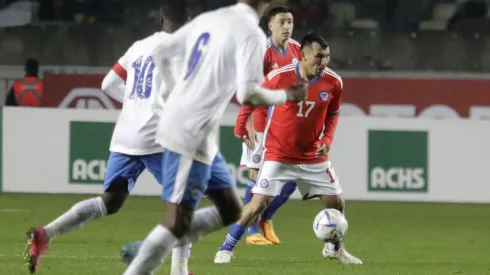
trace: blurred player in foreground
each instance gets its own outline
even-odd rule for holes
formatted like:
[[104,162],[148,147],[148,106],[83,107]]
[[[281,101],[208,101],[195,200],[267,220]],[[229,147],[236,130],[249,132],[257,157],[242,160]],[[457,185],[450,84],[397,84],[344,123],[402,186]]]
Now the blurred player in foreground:
[[[255,185],[259,169],[263,162],[263,144],[262,142],[267,122],[267,107],[258,107],[247,105],[243,105],[237,118],[236,125],[234,130],[235,136],[243,142],[241,165],[246,165],[249,169],[249,178],[247,187],[245,192],[244,203],[250,202],[252,195],[251,190]],[[300,44],[291,38],[293,30],[293,18],[292,11],[285,7],[279,6],[271,9],[268,14],[269,21],[268,25],[271,35],[267,41],[267,49],[264,60],[264,74],[267,75],[270,71],[289,64],[295,63],[301,58],[300,51]],[[273,230],[272,219],[276,211],[285,203],[296,188],[296,184],[292,182],[285,185],[280,194],[276,197],[260,216],[260,221],[256,220],[248,229],[248,236],[245,243],[252,245],[264,245],[279,244],[280,241]],[[249,119],[253,112],[253,125],[250,126]],[[264,234],[265,238],[260,232],[260,228]],[[236,240],[230,239],[231,244]],[[234,236],[233,231],[229,235]]]
[[[110,147],[110,154],[107,165],[104,186],[104,192],[101,196],[79,202],[58,218],[44,227],[35,227],[28,232],[28,243],[25,254],[30,273],[35,273],[37,269],[41,258],[54,238],[79,228],[93,220],[101,219],[105,216],[117,213],[133,188],[138,177],[146,168],[161,183],[162,155],[163,148],[156,142],[156,132],[160,114],[164,104],[160,91],[172,88],[163,86],[172,84],[163,82],[163,75],[158,71],[152,58],[149,54],[158,44],[162,40],[170,36],[170,33],[184,25],[187,20],[185,5],[173,5],[164,7],[164,16],[167,20],[162,20],[161,32],[156,33],[142,40],[135,42],[119,60],[105,77],[102,84],[102,90],[118,101],[123,102],[123,106],[114,130]],[[177,259],[174,265],[178,269],[183,258],[188,258],[189,247],[175,248],[173,255]],[[182,65],[177,58],[165,69],[176,73]],[[179,272],[172,271],[172,275],[187,275],[187,273]],[[168,79],[173,78],[167,73]],[[180,56],[181,63],[184,58]]]
[[[202,14],[181,28],[168,39],[162,40],[160,45],[152,54],[158,66],[162,66],[167,63],[169,58],[185,51],[185,61],[182,76],[169,96],[162,114],[157,135],[158,142],[164,147],[162,176],[163,190],[162,200],[167,201],[166,212],[162,222],[153,229],[141,246],[139,252],[125,272],[124,275],[152,274],[162,265],[165,257],[173,247],[179,244],[197,241],[201,237],[233,223],[240,217],[242,205],[235,191],[235,185],[223,156],[218,152],[217,139],[220,121],[225,110],[235,92],[240,103],[261,106],[285,104],[287,101],[298,102],[305,99],[306,93],[305,85],[293,85],[286,90],[271,90],[261,87],[263,80],[263,59],[266,49],[266,37],[258,25],[259,17],[270,0],[240,0],[237,4]],[[205,190],[216,206],[202,208],[195,211]]]
[[[308,34],[301,40],[301,49],[302,61],[273,71],[267,75],[264,87],[270,89],[280,89],[299,82],[309,85],[307,99],[298,103],[288,103],[282,106],[271,107],[268,125],[265,140],[265,160],[260,172],[259,179],[252,191],[254,195],[250,203],[245,206],[240,220],[232,226],[231,232],[241,232],[242,236],[234,236],[241,238],[244,233],[245,229],[266,206],[281,190],[284,185],[292,180],[296,182],[304,200],[319,197],[326,208],[335,208],[343,212],[344,208],[344,201],[341,195],[342,191],[332,165],[328,158],[328,153],[331,146],[339,115],[343,85],[340,76],[327,67],[330,57],[330,50],[328,45],[322,37],[314,34]],[[338,259],[344,263],[361,264],[362,261],[348,253],[339,243],[332,244],[327,243],[323,251],[324,257]],[[228,263],[232,260],[234,246],[230,245],[231,249],[225,250],[220,248],[215,257],[215,263]]]

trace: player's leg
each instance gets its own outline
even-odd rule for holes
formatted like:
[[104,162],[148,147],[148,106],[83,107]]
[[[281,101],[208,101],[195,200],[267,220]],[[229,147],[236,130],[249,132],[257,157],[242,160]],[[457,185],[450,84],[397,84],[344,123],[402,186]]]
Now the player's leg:
[[283,187],[279,195],[274,198],[261,215],[259,225],[261,229],[264,233],[266,239],[270,241],[274,244],[279,244],[280,241],[276,234],[274,230],[272,221],[273,217],[280,207],[288,201],[290,196],[293,194],[297,187],[295,182],[287,182]]
[[[252,189],[255,185],[257,177],[257,173],[256,169],[250,169],[248,166],[250,156],[252,152],[251,151],[245,143],[242,143],[242,154],[241,161],[240,165],[245,166],[247,166],[248,170],[248,180],[244,196],[244,204],[245,204],[249,203],[252,198],[253,195],[251,191]],[[248,228],[248,235],[260,234],[260,230],[258,226],[258,223],[255,223],[255,227],[253,224],[252,226]]]
[[[171,275],[188,275],[188,261],[190,254],[192,243],[179,245],[173,248],[172,252]],[[162,167],[163,153],[157,153],[149,155],[143,157],[142,161],[145,165],[146,169],[154,176],[158,183],[162,184]]]
[[230,262],[233,256],[233,251],[246,232],[246,229],[265,208],[272,198],[277,195],[279,191],[285,183],[291,180],[286,173],[282,173],[285,168],[285,165],[275,162],[265,162],[260,172],[258,184],[254,187],[252,191],[254,195],[252,199],[243,209],[241,218],[236,223],[232,225],[229,233],[226,237],[225,241],[216,254],[214,262],[221,264]]
[[26,259],[29,263],[29,268],[31,272],[35,272],[38,262],[48,247],[48,243],[58,236],[72,231],[81,227],[92,220],[101,219],[105,216],[117,213],[133,187],[136,179],[145,168],[139,157],[126,155],[117,153],[111,153],[107,164],[103,195],[81,201],[72,206],[69,210],[50,223],[43,227],[36,227],[30,230],[28,245],[26,249]]
[[191,243],[183,245],[177,246],[172,249],[172,254],[171,271],[170,275],[187,275],[189,274],[188,267],[188,261],[190,257],[192,244]]
[[[253,196],[252,189],[255,185],[258,177],[259,170],[262,165],[263,161],[263,149],[262,142],[264,134],[262,133],[256,133],[258,141],[254,150],[250,150],[244,142],[243,145],[243,150],[246,155],[245,162],[248,169],[249,177],[247,186],[245,192],[244,199],[244,203],[248,204]],[[259,218],[258,216],[247,230],[248,235],[246,239],[246,243],[250,245],[270,245],[273,243],[265,238],[260,231],[259,224]]]
[[[298,188],[305,199],[316,197],[319,197],[325,208],[334,208],[345,214],[345,203],[342,194],[342,190],[334,169],[330,162],[299,166],[300,171],[301,182],[298,182]],[[346,264],[362,264],[362,261],[348,252],[343,246],[341,242],[336,242],[334,243],[326,243],[322,252],[325,258],[337,259]]]
[[[167,210],[163,222],[155,227],[143,243],[138,254],[124,274],[151,274],[159,267],[172,248],[179,244],[194,242],[200,237],[220,229],[232,220],[236,220],[239,212],[231,213],[238,208],[233,206],[233,200],[229,196],[236,196],[231,188],[222,190],[222,196],[221,201],[224,205],[203,208],[193,212],[197,207],[211,177],[211,166],[167,150],[164,152],[162,181],[164,190],[163,199],[167,201]],[[228,210],[223,209],[231,206]]]

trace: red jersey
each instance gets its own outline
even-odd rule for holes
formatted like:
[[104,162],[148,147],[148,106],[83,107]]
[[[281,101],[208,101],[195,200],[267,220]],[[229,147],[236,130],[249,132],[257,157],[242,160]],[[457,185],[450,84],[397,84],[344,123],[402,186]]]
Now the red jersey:
[[270,89],[286,89],[295,83],[308,83],[308,93],[307,100],[298,103],[289,102],[281,106],[272,107],[265,138],[265,161],[276,161],[284,163],[305,164],[317,163],[327,161],[329,157],[317,158],[315,154],[319,144],[323,143],[330,147],[337,124],[341,103],[343,84],[340,76],[327,67],[320,76],[309,83],[302,79],[299,73],[299,62],[273,71],[266,78],[264,87]]
[[[267,41],[267,50],[264,59],[264,75],[266,75],[273,70],[291,64],[297,63],[301,58],[301,45],[293,39],[289,39],[286,50],[283,52],[276,47],[273,42],[270,36]],[[253,113],[254,128],[258,132],[264,132],[267,121],[267,107],[258,107],[247,105],[243,105],[237,118],[236,124],[234,132],[238,135],[242,136],[247,134],[246,125],[249,116]]]

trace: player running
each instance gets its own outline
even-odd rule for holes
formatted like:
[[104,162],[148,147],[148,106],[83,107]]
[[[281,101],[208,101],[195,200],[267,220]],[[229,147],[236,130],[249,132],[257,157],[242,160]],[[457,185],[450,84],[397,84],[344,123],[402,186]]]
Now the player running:
[[[180,29],[168,39],[162,40],[160,45],[152,55],[158,64],[166,64],[171,57],[185,50],[185,59],[183,73],[169,96],[162,114],[157,134],[159,143],[164,147],[162,176],[163,190],[162,200],[168,201],[164,220],[153,229],[142,244],[138,253],[125,272],[126,275],[153,274],[162,264],[165,257],[176,244],[189,242],[195,242],[200,237],[215,231],[236,221],[240,216],[242,205],[234,190],[235,186],[223,156],[218,152],[217,139],[221,117],[235,92],[240,103],[254,105],[282,105],[288,101],[299,102],[305,98],[306,92],[304,85],[294,85],[285,90],[275,91],[260,87],[263,81],[263,59],[266,49],[266,37],[258,25],[259,16],[270,0],[240,0],[237,4],[200,15]],[[205,190],[215,205],[195,211]]]
[[[265,160],[260,172],[259,179],[252,191],[254,195],[250,203],[245,206],[241,218],[236,224],[232,225],[231,232],[235,232],[236,242],[230,242],[231,235],[229,234],[225,243],[216,254],[214,263],[230,263],[233,255],[233,249],[244,233],[246,228],[265,207],[281,190],[284,184],[295,180],[304,200],[319,197],[326,208],[335,208],[343,212],[344,208],[344,201],[341,195],[342,191],[332,165],[328,158],[328,152],[330,148],[338,121],[343,87],[341,77],[327,67],[330,57],[330,50],[328,45],[322,37],[314,34],[308,34],[301,40],[302,60],[298,63],[285,66],[268,74],[264,86],[269,89],[279,89],[300,82],[308,85],[308,92],[307,99],[298,103],[288,103],[282,106],[271,107],[270,115],[266,132],[265,148]],[[344,263],[361,264],[362,261],[348,253],[339,242],[333,244],[327,243],[322,251],[325,258],[337,259]]]
[[[104,193],[100,196],[76,203],[71,209],[44,227],[35,227],[28,232],[28,243],[25,253],[28,268],[31,274],[36,272],[41,258],[48,248],[48,245],[54,238],[79,228],[93,220],[101,219],[105,216],[117,213],[133,188],[138,177],[146,169],[154,176],[157,181],[161,183],[162,155],[163,148],[156,142],[156,128],[163,105],[163,99],[159,92],[170,88],[171,81],[162,82],[164,76],[159,72],[152,58],[149,54],[158,44],[161,40],[169,37],[170,33],[181,27],[187,20],[185,5],[174,5],[164,7],[165,20],[161,20],[161,31],[134,43],[113,67],[111,71],[106,75],[102,83],[102,90],[124,104],[116,124],[112,137],[104,184]],[[183,57],[177,56],[167,70],[177,72],[182,65]],[[174,255],[178,258],[188,257],[188,247],[175,248]],[[186,275],[189,273],[173,272],[172,275]],[[172,76],[168,74],[164,77],[170,80]],[[179,260],[173,265],[179,268]]]
[[[244,203],[250,202],[252,195],[251,190],[256,182],[259,169],[263,161],[263,146],[262,141],[267,120],[267,107],[258,107],[247,105],[243,105],[237,118],[236,125],[234,130],[235,136],[243,142],[241,165],[249,167],[249,178],[247,187],[245,192]],[[293,30],[293,18],[292,11],[285,7],[279,6],[271,9],[268,14],[269,21],[268,25],[271,35],[267,41],[267,49],[264,60],[264,74],[267,75],[270,71],[289,64],[295,63],[301,58],[300,53],[300,44],[291,38]],[[285,203],[296,188],[296,184],[292,182],[285,185],[278,196],[276,197],[260,216],[260,224],[257,219],[248,229],[248,236],[245,243],[252,245],[264,245],[279,244],[280,240],[276,235],[273,229],[272,218],[281,205]],[[252,112],[253,114],[253,126],[247,125]],[[261,229],[265,236],[260,233]]]

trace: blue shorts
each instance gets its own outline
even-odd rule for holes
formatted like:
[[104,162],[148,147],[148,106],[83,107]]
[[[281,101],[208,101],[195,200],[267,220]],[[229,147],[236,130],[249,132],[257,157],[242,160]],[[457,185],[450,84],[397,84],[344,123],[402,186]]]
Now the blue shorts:
[[123,179],[128,182],[128,191],[131,192],[139,175],[146,169],[152,174],[159,183],[161,183],[162,153],[158,153],[146,155],[136,156],[128,155],[119,153],[111,152],[108,161],[106,169],[106,174],[104,184],[104,192],[117,180]]
[[193,159],[165,149],[163,156],[162,170],[163,174],[162,178],[163,192],[162,199],[174,203],[193,209],[197,208],[204,193],[209,189],[214,189],[235,188],[236,184],[232,178],[230,171],[223,156],[219,152],[211,165],[204,164]]

